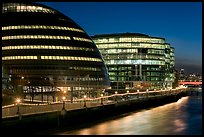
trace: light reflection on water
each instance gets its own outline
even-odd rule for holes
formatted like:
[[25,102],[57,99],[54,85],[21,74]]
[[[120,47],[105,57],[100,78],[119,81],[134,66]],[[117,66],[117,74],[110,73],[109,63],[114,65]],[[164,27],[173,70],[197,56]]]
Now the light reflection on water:
[[138,112],[133,112],[126,114],[121,117],[117,117],[102,123],[97,124],[93,126],[81,129],[69,131],[59,133],[57,134],[69,135],[67,134],[78,135],[201,135],[202,133],[202,96],[188,96],[182,98],[176,102],[168,104],[147,110],[142,110]]

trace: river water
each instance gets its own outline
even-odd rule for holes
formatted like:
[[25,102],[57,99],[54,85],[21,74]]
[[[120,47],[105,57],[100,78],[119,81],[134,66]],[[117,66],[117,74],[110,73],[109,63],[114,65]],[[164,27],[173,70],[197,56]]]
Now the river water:
[[193,95],[191,96],[183,97],[176,102],[149,109],[145,109],[129,113],[114,117],[105,121],[90,126],[90,125],[86,127],[81,129],[77,129],[69,131],[68,130],[58,131],[57,135],[202,135],[202,95],[197,96]]

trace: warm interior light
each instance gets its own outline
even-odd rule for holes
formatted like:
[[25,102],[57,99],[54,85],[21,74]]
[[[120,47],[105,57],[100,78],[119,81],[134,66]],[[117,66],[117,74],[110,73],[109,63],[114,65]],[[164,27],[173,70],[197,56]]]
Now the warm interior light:
[[17,98],[16,101],[18,103],[22,102],[21,101],[21,99]]

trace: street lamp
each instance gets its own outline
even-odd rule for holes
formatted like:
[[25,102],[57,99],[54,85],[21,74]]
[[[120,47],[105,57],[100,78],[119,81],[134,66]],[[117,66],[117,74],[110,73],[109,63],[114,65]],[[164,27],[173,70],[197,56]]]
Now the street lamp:
[[117,99],[117,94],[118,92],[116,90],[115,95],[115,100],[118,104]]
[[129,89],[128,91],[127,89],[127,101],[128,99]]
[[63,117],[66,113],[65,105],[65,101],[66,97],[64,96],[62,97],[63,103],[63,107],[62,108],[61,115],[63,115]]
[[66,97],[64,95],[62,98],[63,101],[63,105],[62,110],[65,110],[65,101]]
[[84,95],[84,107],[86,107],[86,95]]
[[137,90],[138,96],[137,94],[137,98],[139,98],[139,90]]
[[103,94],[101,94],[101,105],[103,105]]
[[149,92],[148,91],[150,90],[146,89],[147,94],[146,92],[147,96],[148,98]]
[[20,115],[19,104],[21,101],[21,99],[19,98],[16,99],[17,107],[17,113],[16,114]]

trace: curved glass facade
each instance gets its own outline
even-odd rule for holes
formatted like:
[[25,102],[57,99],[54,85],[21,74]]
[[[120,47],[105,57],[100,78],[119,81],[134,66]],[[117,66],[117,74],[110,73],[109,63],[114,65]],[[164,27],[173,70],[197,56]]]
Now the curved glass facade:
[[81,27],[68,17],[61,13],[49,7],[35,3],[4,3],[2,9],[2,51],[2,63],[4,70],[12,84],[15,87],[21,86],[24,92],[29,92],[30,89],[35,89],[31,92],[45,92],[53,90],[72,91],[75,96],[86,94],[91,97],[94,97],[97,92],[109,88],[110,84],[106,66],[105,65],[100,53],[98,49],[92,40]]
[[166,43],[164,38],[155,37],[151,37],[147,35],[143,34],[135,33],[121,33],[117,34],[104,34],[92,36],[93,41],[95,42],[102,55],[106,65],[107,65],[112,89],[126,89],[131,88],[129,89],[149,88],[147,89],[154,88],[152,89],[159,88],[172,87],[172,82],[173,84],[174,78],[173,71],[175,62],[174,59],[174,48],[169,45],[171,44]]

